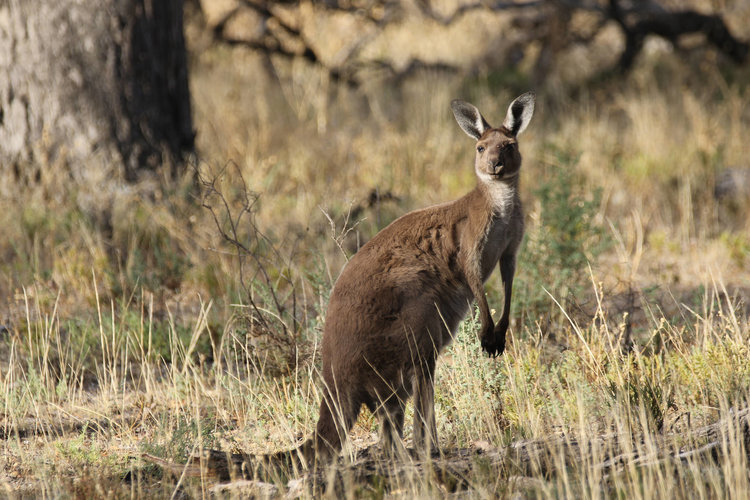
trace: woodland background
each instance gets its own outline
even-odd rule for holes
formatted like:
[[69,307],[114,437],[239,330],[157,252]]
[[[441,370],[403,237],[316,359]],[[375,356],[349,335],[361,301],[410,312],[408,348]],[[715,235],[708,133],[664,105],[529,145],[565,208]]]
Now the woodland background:
[[[458,129],[448,108],[451,98],[469,99],[494,123],[501,122],[510,99],[532,88],[538,94],[535,116],[519,142],[524,159],[521,184],[528,228],[517,271],[509,346],[499,360],[481,356],[473,318],[467,319],[437,368],[436,405],[442,455],[431,464],[380,463],[368,452],[376,440],[377,422],[363,411],[327,495],[357,497],[740,497],[750,494],[748,403],[750,396],[750,133],[750,3],[744,0],[532,0],[517,2],[328,0],[324,2],[239,0],[167,1],[0,1],[0,447],[0,489],[6,497],[257,496],[310,496],[317,492],[284,476],[217,486],[215,478],[176,478],[139,458],[144,451],[181,464],[201,448],[262,454],[291,448],[312,431],[317,414],[319,346],[328,295],[346,260],[380,229],[406,211],[459,197],[474,186],[472,142]],[[501,307],[498,273],[487,284],[491,306]]]

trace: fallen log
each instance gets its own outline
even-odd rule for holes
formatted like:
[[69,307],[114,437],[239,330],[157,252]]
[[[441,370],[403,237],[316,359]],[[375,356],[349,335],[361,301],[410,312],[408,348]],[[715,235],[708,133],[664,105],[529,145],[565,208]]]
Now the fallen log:
[[[450,491],[486,485],[486,477],[506,477],[534,485],[542,478],[550,478],[565,468],[585,466],[596,470],[605,478],[620,471],[626,466],[648,467],[669,461],[686,462],[700,460],[719,462],[733,446],[739,445],[750,461],[750,408],[733,410],[716,422],[687,432],[625,437],[616,433],[606,435],[578,437],[562,434],[549,438],[518,441],[499,449],[486,443],[475,443],[473,447],[439,451],[424,459],[412,450],[407,455],[396,460],[385,458],[375,445],[359,451],[353,461],[342,458],[326,470],[316,469],[305,472],[299,461],[289,461],[289,453],[270,456],[258,456],[214,450],[205,450],[194,456],[185,464],[178,464],[150,454],[143,454],[141,458],[157,464],[178,477],[200,477],[221,482],[240,480],[284,481],[302,472],[303,482],[314,488],[323,485],[336,491],[344,491],[346,485],[359,484],[403,485],[427,479]],[[301,481],[294,481],[296,488]]]

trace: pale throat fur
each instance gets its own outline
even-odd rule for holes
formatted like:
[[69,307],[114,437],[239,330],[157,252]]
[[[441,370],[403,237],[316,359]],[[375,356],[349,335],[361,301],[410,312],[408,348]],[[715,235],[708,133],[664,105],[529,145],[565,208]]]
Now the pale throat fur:
[[501,179],[497,179],[483,172],[477,172],[478,182],[479,189],[483,190],[490,204],[490,209],[494,218],[504,218],[513,213],[514,207],[520,206],[520,199],[518,194],[519,178],[519,172],[517,171],[505,178]]
[[[486,281],[499,257],[510,243],[509,234],[516,234],[516,231],[509,231],[509,226],[517,225],[521,235],[523,231],[523,215],[519,191],[519,180],[520,168],[500,179],[486,173],[477,167],[475,171],[477,178],[477,190],[481,193],[486,205],[486,217],[483,237],[477,239],[477,243],[472,254],[475,260],[475,264],[479,270],[482,282]],[[520,154],[517,159],[520,166]]]

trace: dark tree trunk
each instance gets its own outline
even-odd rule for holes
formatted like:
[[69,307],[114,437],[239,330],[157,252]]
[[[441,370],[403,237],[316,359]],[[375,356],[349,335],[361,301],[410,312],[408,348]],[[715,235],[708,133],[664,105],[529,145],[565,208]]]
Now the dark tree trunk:
[[41,164],[66,168],[75,180],[136,179],[140,171],[153,169],[165,162],[178,165],[184,153],[192,150],[194,135],[191,117],[181,0],[0,0],[0,173],[13,169],[18,175],[29,179],[39,175]]

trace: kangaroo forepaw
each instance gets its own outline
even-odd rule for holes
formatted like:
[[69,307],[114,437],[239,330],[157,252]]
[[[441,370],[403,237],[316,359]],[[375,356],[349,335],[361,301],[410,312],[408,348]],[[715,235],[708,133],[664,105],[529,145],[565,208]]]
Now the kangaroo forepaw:
[[505,347],[506,334],[508,327],[508,322],[501,320],[495,328],[492,334],[484,336],[481,343],[483,349],[487,352],[489,356],[493,358],[503,354]]
[[498,339],[493,339],[489,342],[483,341],[482,344],[482,348],[487,352],[489,356],[493,358],[499,356],[504,352],[505,346],[505,338]]

